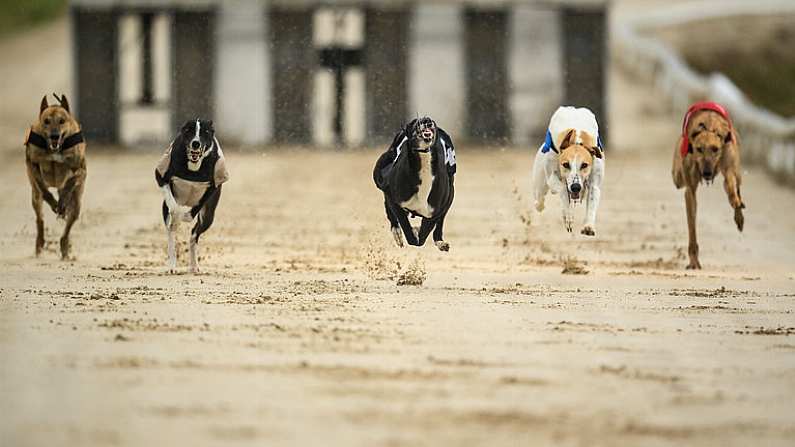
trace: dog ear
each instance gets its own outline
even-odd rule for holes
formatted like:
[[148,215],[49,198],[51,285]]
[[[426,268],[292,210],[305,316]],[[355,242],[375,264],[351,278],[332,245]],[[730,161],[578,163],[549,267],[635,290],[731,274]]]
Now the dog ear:
[[62,94],[59,100],[61,104],[61,105],[67,112],[71,113],[69,103],[65,95],[66,94]]
[[49,105],[47,101],[46,95],[44,95],[41,102],[40,107],[40,115],[41,115],[48,106],[49,108]]
[[724,144],[727,145],[733,142],[734,142],[734,136],[732,131],[729,131],[724,139]]
[[565,136],[561,142],[559,150],[562,151],[564,150],[572,144],[574,140],[575,133],[575,129],[570,129]]
[[213,120],[208,120],[207,123],[209,128],[211,132],[215,132]]
[[592,156],[601,159],[603,158],[603,154],[601,148],[597,147],[599,146],[595,146],[593,147],[589,147],[588,149]]

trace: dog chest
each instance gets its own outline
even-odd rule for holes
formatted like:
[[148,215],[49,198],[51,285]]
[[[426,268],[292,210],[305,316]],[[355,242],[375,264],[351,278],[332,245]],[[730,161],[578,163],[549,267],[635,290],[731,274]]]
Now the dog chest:
[[175,176],[171,180],[171,188],[175,199],[179,205],[186,206],[194,206],[199,203],[200,199],[211,185],[211,181],[201,181],[189,180]]
[[400,206],[405,209],[427,218],[432,217],[434,209],[428,202],[433,184],[434,178],[432,171],[431,157],[430,154],[420,154],[420,168],[418,173],[419,181],[416,193],[407,200],[400,203]]

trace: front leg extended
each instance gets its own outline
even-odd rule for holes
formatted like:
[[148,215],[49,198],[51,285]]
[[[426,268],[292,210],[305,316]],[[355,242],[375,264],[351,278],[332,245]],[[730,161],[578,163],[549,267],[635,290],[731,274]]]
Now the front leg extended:
[[40,191],[42,198],[50,207],[54,213],[58,214],[58,203],[48,188],[42,176],[40,166],[27,160],[29,177],[32,185]]
[[724,188],[727,194],[730,204],[734,210],[734,219],[737,227],[740,232],[743,232],[744,222],[743,210],[745,207],[740,195],[739,184],[740,184],[739,179],[733,171],[724,172]]
[[561,207],[562,215],[564,226],[569,233],[572,233],[573,229],[573,212],[569,198],[568,192],[565,187],[559,192],[559,196],[561,201]]
[[406,211],[392,202],[390,200],[389,204],[390,208],[397,219],[400,226],[403,231],[406,241],[409,245],[418,246],[420,245],[417,236],[414,231],[408,218]]
[[59,191],[59,196],[55,213],[61,218],[65,218],[69,203],[72,202],[75,191],[79,191],[85,181],[86,175],[86,171],[83,167],[76,170]]
[[595,227],[596,215],[600,201],[600,196],[601,194],[600,187],[596,185],[591,185],[588,195],[585,222],[581,234],[591,236],[595,236]]

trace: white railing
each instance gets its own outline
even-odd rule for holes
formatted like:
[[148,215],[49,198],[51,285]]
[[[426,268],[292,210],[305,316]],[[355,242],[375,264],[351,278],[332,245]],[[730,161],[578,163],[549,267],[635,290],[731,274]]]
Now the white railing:
[[[795,14],[795,0],[761,0],[757,1],[720,1],[720,8],[714,8],[716,1],[691,3],[675,7],[669,7],[664,11],[639,14],[616,21],[613,31],[612,56],[619,66],[637,78],[654,86],[668,103],[671,112],[680,118],[691,103],[702,100],[711,100],[724,104],[729,110],[740,135],[744,162],[761,164],[776,178],[795,186],[795,118],[784,118],[750,102],[740,90],[724,74],[716,73],[705,76],[694,71],[673,48],[650,35],[655,28],[681,26],[693,21],[743,15]],[[705,7],[709,2],[713,7]]]

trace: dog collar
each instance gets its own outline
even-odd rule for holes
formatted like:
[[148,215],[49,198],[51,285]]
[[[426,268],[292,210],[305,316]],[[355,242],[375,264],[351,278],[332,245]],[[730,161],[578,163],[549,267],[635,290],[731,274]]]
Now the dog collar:
[[[46,138],[35,132],[31,128],[29,131],[24,144],[26,145],[31,144],[42,149],[48,149],[49,145]],[[85,142],[81,131],[77,132],[64,139],[63,143],[61,146],[61,151],[66,150],[78,144]]]
[[689,138],[687,134],[687,126],[692,115],[696,112],[703,110],[709,110],[717,113],[727,120],[729,126],[729,130],[732,130],[733,126],[727,110],[721,105],[715,102],[699,102],[691,105],[684,117],[682,129],[680,149],[681,156],[684,158],[690,151],[689,146]]

